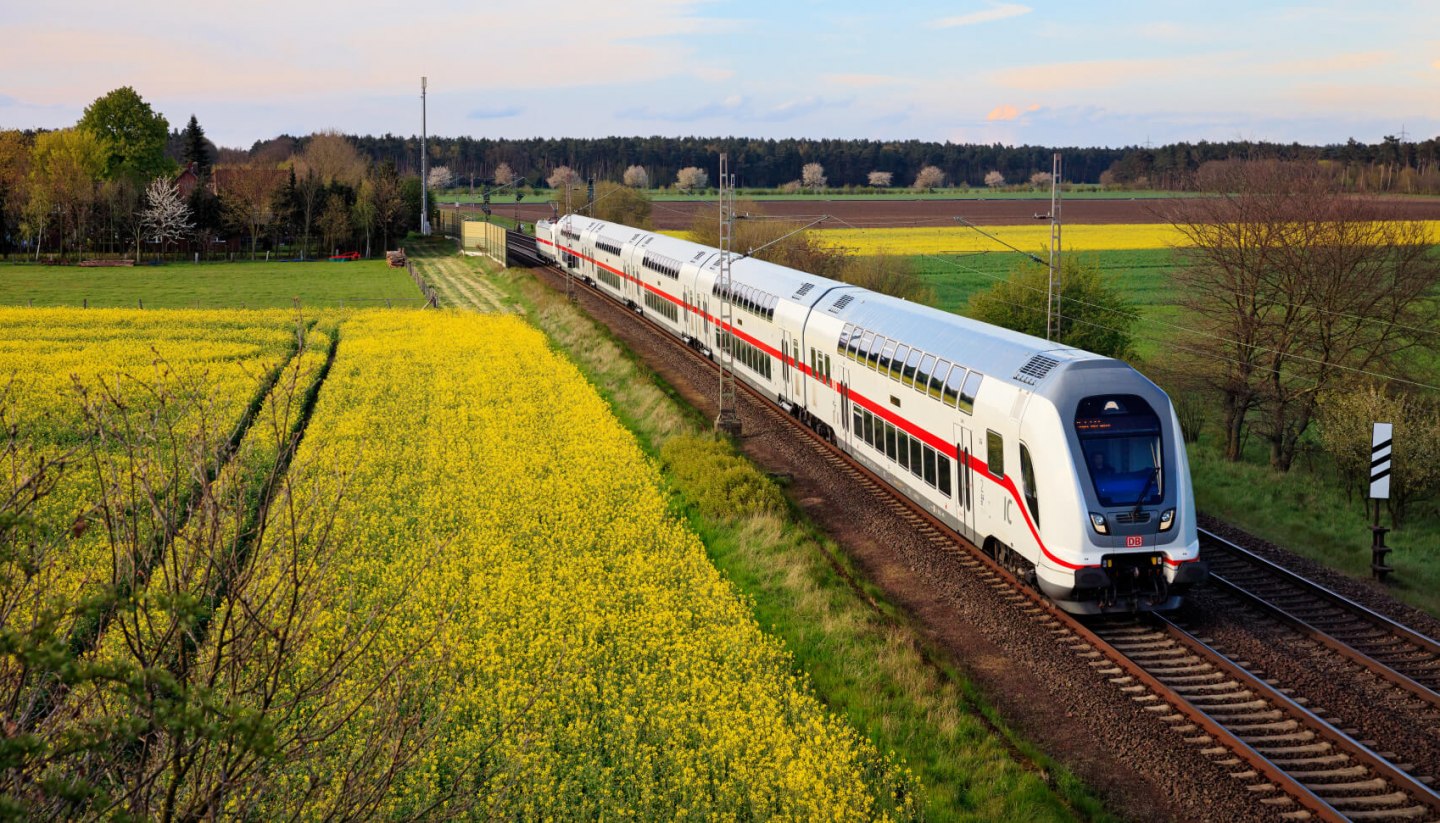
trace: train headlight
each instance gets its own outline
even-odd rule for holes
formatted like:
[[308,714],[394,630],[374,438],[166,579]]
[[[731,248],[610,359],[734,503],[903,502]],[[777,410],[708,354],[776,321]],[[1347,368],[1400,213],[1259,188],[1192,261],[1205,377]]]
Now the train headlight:
[[1167,531],[1173,526],[1174,522],[1175,509],[1172,508],[1165,511],[1161,514],[1159,524],[1159,531],[1163,532]]
[[1091,512],[1089,515],[1090,522],[1097,533],[1104,534],[1109,534],[1108,526],[1103,515]]

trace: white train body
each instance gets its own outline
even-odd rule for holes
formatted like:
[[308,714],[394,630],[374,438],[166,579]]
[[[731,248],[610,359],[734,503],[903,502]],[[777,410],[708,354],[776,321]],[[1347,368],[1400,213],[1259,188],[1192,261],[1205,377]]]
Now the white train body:
[[1078,613],[1175,608],[1185,590],[1207,576],[1199,557],[1192,487],[1183,439],[1167,395],[1126,363],[751,258],[731,260],[732,326],[720,326],[719,251],[709,247],[604,221],[574,216],[535,224],[539,252],[712,357],[728,332],[734,335],[736,376],[831,438],[839,447],[978,546],[1034,576],[1039,587],[1063,608]]

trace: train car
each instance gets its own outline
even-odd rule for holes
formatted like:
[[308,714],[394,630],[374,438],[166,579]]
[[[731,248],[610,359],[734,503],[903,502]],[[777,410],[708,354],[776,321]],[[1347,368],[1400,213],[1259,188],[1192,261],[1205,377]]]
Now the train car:
[[[718,250],[609,223],[568,218],[558,224],[536,226],[552,244],[548,256],[582,276],[599,270],[621,280],[598,287],[713,357],[722,345],[733,346],[737,377],[822,433],[866,467],[993,556],[1033,582],[1062,608],[1075,613],[1172,609],[1208,572],[1200,559],[1188,463],[1177,419],[1163,390],[1122,362],[750,258],[733,259],[728,290],[721,281]],[[731,323],[721,323],[721,299],[731,303]]]

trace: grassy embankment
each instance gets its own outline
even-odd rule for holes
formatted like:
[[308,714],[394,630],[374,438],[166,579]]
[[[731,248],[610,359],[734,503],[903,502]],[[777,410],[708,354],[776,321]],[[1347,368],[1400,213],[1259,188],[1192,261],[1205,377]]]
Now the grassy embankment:
[[[709,436],[709,422],[682,403],[604,330],[521,269],[495,273],[488,260],[451,258],[429,269],[445,302],[485,288],[499,288],[583,370],[650,454],[665,464],[675,489],[677,510],[702,535],[712,560],[749,599],[758,621],[782,639],[822,700],[885,751],[894,751],[906,761],[925,787],[924,812],[931,820],[1050,819],[1106,819],[1102,806],[1073,775],[1012,733],[965,676],[929,650],[903,616],[886,604],[880,592],[862,581],[840,551],[812,527],[795,521],[792,513],[767,511],[762,501],[774,493],[771,481]],[[738,510],[751,512],[737,519],[722,512]]]
[[418,305],[423,298],[405,270],[388,267],[383,259],[342,262],[253,262],[167,263],[159,266],[109,267],[96,268],[31,264],[0,265],[0,305],[75,306],[116,307],[178,308],[289,308],[298,299],[306,307],[383,307],[388,303]]

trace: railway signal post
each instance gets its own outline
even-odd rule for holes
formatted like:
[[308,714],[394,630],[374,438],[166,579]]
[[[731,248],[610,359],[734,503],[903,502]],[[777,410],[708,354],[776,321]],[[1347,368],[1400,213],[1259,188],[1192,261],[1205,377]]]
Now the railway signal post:
[[1370,469],[1370,497],[1374,502],[1374,516],[1372,529],[1372,573],[1375,579],[1383,582],[1386,576],[1395,570],[1387,562],[1387,555],[1393,550],[1385,545],[1385,535],[1389,529],[1380,525],[1381,500],[1389,499],[1389,491],[1392,460],[1393,428],[1392,423],[1375,423],[1373,427]]

